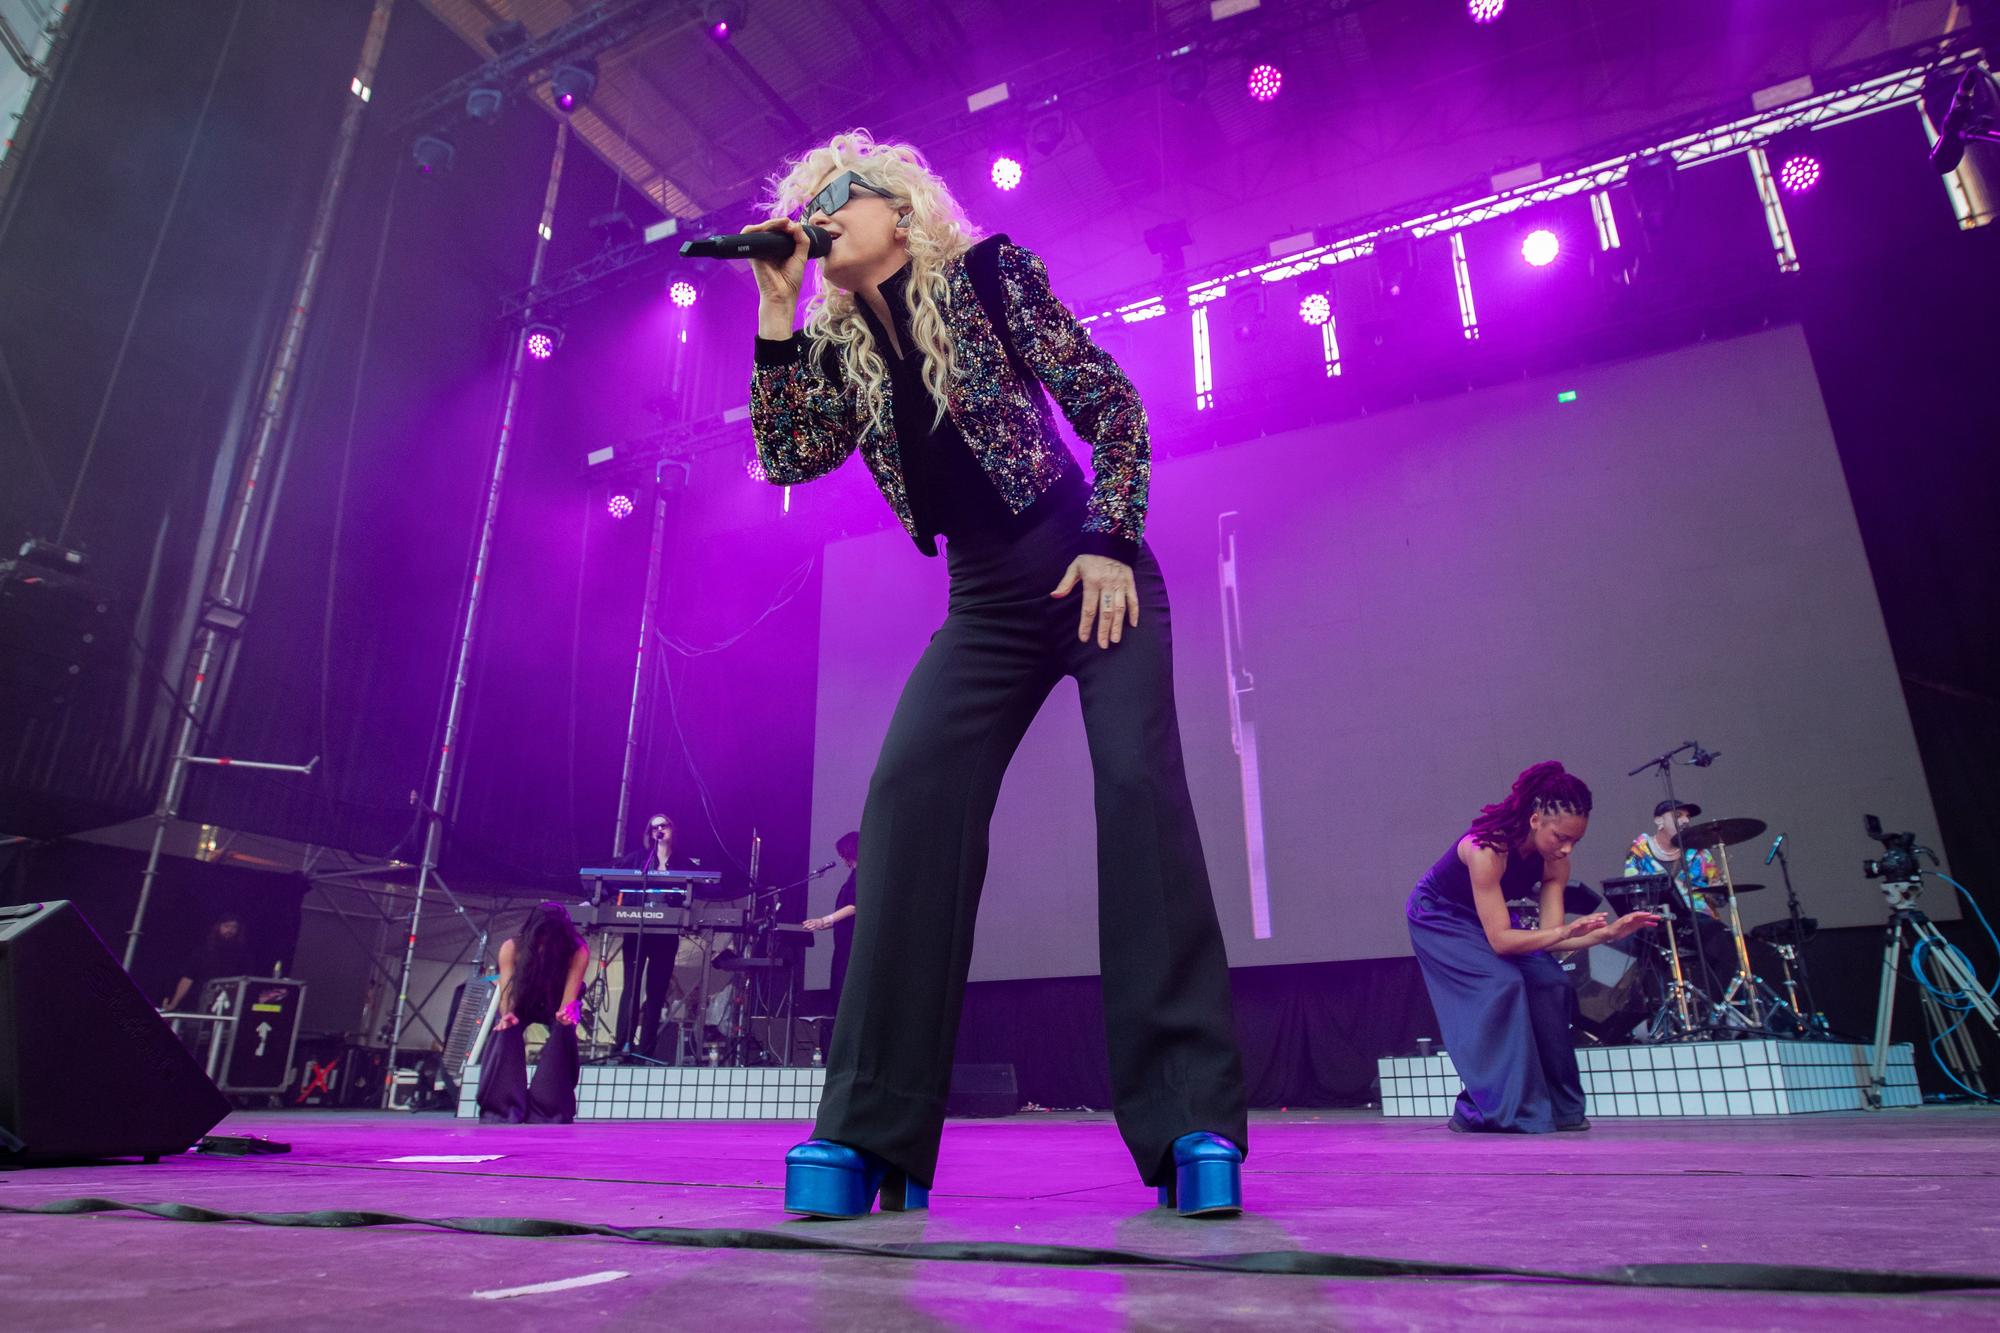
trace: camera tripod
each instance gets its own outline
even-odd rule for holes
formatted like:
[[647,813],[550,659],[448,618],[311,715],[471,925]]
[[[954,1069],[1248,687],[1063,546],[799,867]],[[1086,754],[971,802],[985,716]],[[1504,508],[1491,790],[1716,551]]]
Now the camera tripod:
[[[1892,908],[1885,940],[1871,1075],[1864,1097],[1869,1108],[1881,1110],[1898,970],[1902,959],[1906,932],[1912,939],[1911,954],[1924,947],[1932,952],[1947,982],[1966,998],[1970,1008],[2000,1037],[2000,1004],[1982,987],[1964,956],[1947,941],[1931,920],[1915,904],[1921,889],[1920,877],[1884,882],[1881,887]],[[1953,1024],[1932,989],[1920,981],[1919,994],[1933,1050],[1957,1082],[1983,1096],[1986,1092],[1979,1059],[1962,1019]]]

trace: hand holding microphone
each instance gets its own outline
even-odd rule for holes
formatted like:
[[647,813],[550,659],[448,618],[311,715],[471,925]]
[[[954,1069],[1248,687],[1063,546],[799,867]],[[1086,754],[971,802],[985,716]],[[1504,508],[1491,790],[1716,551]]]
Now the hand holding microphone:
[[776,341],[790,338],[808,257],[823,257],[830,249],[832,234],[787,218],[774,218],[750,227],[743,233],[687,242],[681,248],[685,257],[748,258],[759,289],[759,336]]

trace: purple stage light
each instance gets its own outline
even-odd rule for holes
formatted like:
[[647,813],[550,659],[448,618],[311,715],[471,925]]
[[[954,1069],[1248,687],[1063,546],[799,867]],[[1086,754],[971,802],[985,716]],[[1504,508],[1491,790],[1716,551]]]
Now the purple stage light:
[[744,6],[737,0],[708,0],[701,8],[701,18],[708,36],[714,41],[721,43],[730,42],[736,27],[740,26],[743,19]]
[[1282,90],[1283,76],[1281,70],[1273,64],[1261,63],[1250,69],[1246,84],[1246,90],[1252,99],[1260,103],[1267,103],[1275,99]]
[[529,333],[527,339],[527,352],[533,359],[545,361],[551,358],[556,350],[556,339],[553,333],[545,329],[538,328]]
[[1505,8],[1506,0],[1467,0],[1467,13],[1473,22],[1481,24],[1492,23],[1500,17]]
[[1819,183],[1823,174],[1823,167],[1819,160],[1811,154],[1802,152],[1794,154],[1785,160],[1779,169],[1778,180],[1782,189],[1789,194],[1800,195],[1811,192]]
[[753,453],[746,461],[746,472],[750,480],[761,483],[768,480],[768,474],[761,461],[760,457]]
[[1527,234],[1523,240],[1521,250],[1524,260],[1532,266],[1539,268],[1548,266],[1556,259],[1560,251],[1559,239],[1554,232],[1546,229],[1537,229]]
[[675,280],[670,287],[670,296],[675,306],[683,308],[691,307],[697,299],[697,290],[693,284],[685,280]]
[[1023,168],[1020,162],[1010,157],[1002,156],[995,159],[991,172],[991,179],[998,188],[1004,191],[1011,191],[1021,183],[1023,176]]
[[1315,326],[1323,325],[1332,317],[1332,307],[1328,297],[1320,293],[1314,293],[1306,296],[1301,302],[1298,313],[1305,323]]
[[555,65],[550,74],[550,88],[553,102],[567,115],[590,100],[598,84],[598,67],[596,59],[587,57],[582,59],[561,62]]
[[635,506],[632,497],[623,493],[615,493],[608,498],[607,507],[609,514],[615,519],[622,519],[628,517],[634,512]]

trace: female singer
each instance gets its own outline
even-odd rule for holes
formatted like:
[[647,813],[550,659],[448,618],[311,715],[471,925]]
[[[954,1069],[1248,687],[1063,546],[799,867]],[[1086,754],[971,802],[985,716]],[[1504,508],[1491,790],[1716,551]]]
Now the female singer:
[[[580,998],[589,957],[588,947],[563,904],[547,900],[532,910],[519,936],[503,943],[499,957],[499,1016],[486,1048],[477,1103],[484,1123],[569,1123],[574,1120],[580,1064],[576,1026],[580,1017]],[[531,1087],[526,1076],[525,1028],[531,1023],[543,1023],[548,1030]]]
[[[1062,675],[1077,678],[1095,782],[1102,972],[1117,1124],[1144,1180],[1187,1215],[1238,1211],[1247,1119],[1223,947],[1183,769],[1171,676],[1170,617],[1162,571],[1143,541],[1150,453],[1144,410],[1130,382],[1055,296],[1040,258],[999,236],[983,239],[917,150],[853,131],[805,154],[773,183],[777,216],[757,227],[794,238],[788,260],[753,261],[760,297],[751,415],[761,463],[771,483],[792,486],[830,473],[858,449],[899,521],[925,556],[948,538],[949,612],[909,678],[890,725],[863,809],[855,939],[814,1137],[787,1155],[787,1210],[829,1217],[924,1205],[932,1181],[993,810],[1006,766],[1040,705]],[[832,236],[800,333],[793,325],[810,243],[803,221]],[[1055,431],[1045,387],[1092,450],[1093,479],[1088,482]]]
[[[1488,806],[1421,879],[1408,899],[1407,914],[1412,941],[1448,1051],[1464,1084],[1449,1124],[1452,1130],[1536,1133],[1590,1128],[1570,1030],[1572,994],[1566,975],[1549,955],[1622,939],[1661,920],[1649,912],[1628,913],[1609,926],[1600,912],[1563,925],[1571,853],[1587,829],[1593,799],[1586,785],[1551,760],[1522,771],[1505,800]],[[1508,899],[1528,896],[1539,885],[1540,929],[1514,929],[1506,905]]]

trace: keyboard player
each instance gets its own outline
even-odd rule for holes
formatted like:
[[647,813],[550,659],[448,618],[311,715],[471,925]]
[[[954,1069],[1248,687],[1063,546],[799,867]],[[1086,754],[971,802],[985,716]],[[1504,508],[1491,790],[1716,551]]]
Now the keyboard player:
[[[623,991],[614,1038],[619,1053],[651,1056],[663,1010],[669,997],[678,945],[678,932],[649,929],[643,932],[627,932],[623,944],[625,967]],[[640,845],[620,862],[621,867],[663,873],[672,869],[674,822],[663,813],[650,817]],[[618,900],[621,905],[642,903],[644,897],[642,889],[621,889]]]

